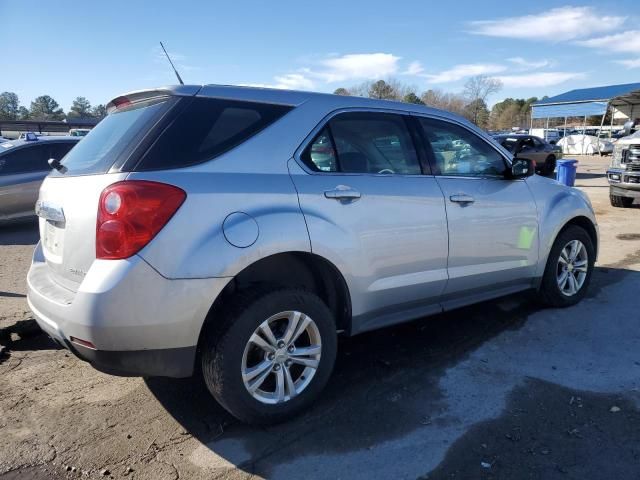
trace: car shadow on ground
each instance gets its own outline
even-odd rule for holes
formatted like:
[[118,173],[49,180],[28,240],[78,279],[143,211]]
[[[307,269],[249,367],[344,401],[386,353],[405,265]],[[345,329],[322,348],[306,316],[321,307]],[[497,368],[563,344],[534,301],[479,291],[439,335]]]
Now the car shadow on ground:
[[0,231],[3,235],[0,235],[0,245],[35,245],[39,240],[38,220],[36,216],[23,219],[11,221],[4,223],[0,223]]
[[[286,461],[310,454],[344,453],[375,448],[390,440],[401,438],[432,422],[431,417],[437,417],[447,409],[438,382],[448,368],[462,361],[484,343],[508,330],[518,330],[525,324],[528,316],[541,310],[530,293],[515,295],[350,338],[341,339],[334,374],[321,398],[307,413],[284,424],[260,428],[241,425],[211,399],[203,382],[196,377],[180,380],[150,378],[145,380],[150,391],[172,416],[207,448],[230,464],[248,472],[269,476],[269,469],[278,466],[278,452],[286,451]],[[612,268],[596,268],[588,297],[595,298],[603,287],[623,281],[629,272],[620,264]],[[436,425],[446,421],[440,417],[433,421]]]
[[606,174],[604,172],[602,173],[593,173],[577,172],[576,177],[577,180],[587,180],[605,177]]

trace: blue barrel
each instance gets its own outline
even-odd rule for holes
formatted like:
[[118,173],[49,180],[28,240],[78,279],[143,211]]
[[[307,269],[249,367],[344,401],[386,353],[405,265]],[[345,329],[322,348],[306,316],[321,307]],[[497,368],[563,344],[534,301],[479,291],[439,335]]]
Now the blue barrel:
[[564,160],[557,160],[557,174],[556,178],[558,182],[568,186],[573,187],[575,183],[577,168],[578,160],[572,159],[568,159]]

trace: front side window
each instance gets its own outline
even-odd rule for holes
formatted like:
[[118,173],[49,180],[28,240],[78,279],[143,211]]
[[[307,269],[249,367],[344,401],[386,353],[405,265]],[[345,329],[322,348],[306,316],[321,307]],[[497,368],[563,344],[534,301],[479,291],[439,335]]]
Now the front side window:
[[314,171],[371,174],[418,175],[422,173],[413,141],[402,116],[393,114],[366,112],[355,112],[341,114],[333,118],[303,153],[302,159]]
[[[480,176],[503,176],[506,166],[502,156],[480,137],[459,125],[434,119],[420,118],[419,120],[428,144],[431,148],[433,154],[434,170],[438,175],[475,177]],[[443,141],[444,137],[451,141]]]

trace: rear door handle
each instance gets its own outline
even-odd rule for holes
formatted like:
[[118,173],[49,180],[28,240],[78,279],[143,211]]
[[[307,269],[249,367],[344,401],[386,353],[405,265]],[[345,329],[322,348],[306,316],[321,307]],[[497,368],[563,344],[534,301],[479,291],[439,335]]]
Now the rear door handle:
[[475,199],[471,196],[466,194],[456,194],[450,196],[450,201],[453,202],[457,203],[466,204],[474,203]]
[[341,185],[332,190],[324,191],[324,196],[329,199],[344,199],[355,200],[361,198],[361,193],[348,187]]

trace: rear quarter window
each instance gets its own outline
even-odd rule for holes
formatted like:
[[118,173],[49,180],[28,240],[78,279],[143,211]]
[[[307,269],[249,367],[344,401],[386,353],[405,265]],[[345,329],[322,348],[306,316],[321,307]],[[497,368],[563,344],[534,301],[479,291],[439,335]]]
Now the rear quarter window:
[[182,106],[175,118],[158,137],[134,170],[154,170],[184,167],[210,160],[226,152],[244,142],[286,114],[293,107],[278,105],[195,97],[186,101],[186,105]]

